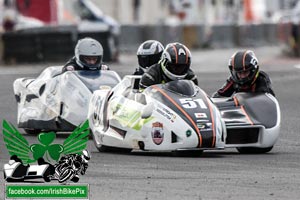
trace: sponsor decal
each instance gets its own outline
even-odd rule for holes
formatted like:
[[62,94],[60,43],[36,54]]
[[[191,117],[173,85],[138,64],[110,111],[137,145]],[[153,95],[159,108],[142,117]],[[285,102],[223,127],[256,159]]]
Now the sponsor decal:
[[173,124],[176,119],[176,115],[172,112],[169,110],[165,108],[158,108],[156,111],[169,120],[170,120]]
[[[70,181],[75,182],[79,182],[79,175],[84,175],[88,167],[88,162],[90,158],[90,153],[86,150],[89,134],[89,126],[87,121],[77,127],[67,139],[61,144],[53,144],[56,137],[55,132],[40,133],[38,136],[39,143],[30,145],[23,135],[11,124],[3,120],[3,138],[10,156],[10,160],[4,166],[4,179],[8,182],[18,182],[27,180],[28,179],[42,178],[46,183],[56,179],[60,183],[64,183]],[[38,164],[30,164],[36,162]]]
[[163,124],[159,122],[154,122],[156,123],[152,123],[152,129],[151,133],[153,141],[155,144],[160,145],[163,141],[164,137],[163,128]]
[[191,136],[192,132],[191,130],[187,130],[186,132],[186,136],[189,137]]
[[197,127],[200,129],[201,129],[205,128],[205,124],[199,123],[197,123]]
[[103,90],[111,90],[111,87],[107,85],[102,85],[98,87],[100,88],[98,89]]
[[212,130],[212,123],[211,122],[203,123],[204,122],[201,123],[197,122],[197,126],[199,129],[206,130]]
[[132,128],[136,130],[141,130],[142,126],[152,120],[155,117],[152,117],[152,116],[146,119],[141,119],[141,114],[140,110],[135,110],[138,108],[132,108],[126,107],[121,104],[116,104],[118,105],[111,105],[111,109],[112,115],[111,119],[113,119],[117,120],[120,124],[121,126],[126,127]]
[[207,119],[197,119],[196,122],[209,122],[209,120]]
[[196,118],[207,118],[207,117],[206,113],[194,113]]

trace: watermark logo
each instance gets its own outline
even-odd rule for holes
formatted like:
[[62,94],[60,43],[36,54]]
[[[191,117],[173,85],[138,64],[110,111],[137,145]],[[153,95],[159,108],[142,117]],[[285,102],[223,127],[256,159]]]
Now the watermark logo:
[[[7,182],[22,182],[28,179],[42,178],[45,182],[49,182],[52,180],[56,180],[61,183],[69,181],[75,182],[79,182],[79,175],[84,175],[88,167],[88,162],[90,158],[90,154],[86,149],[89,133],[89,126],[87,121],[77,127],[67,139],[61,144],[57,144],[53,143],[56,137],[55,132],[41,133],[38,136],[39,144],[35,144],[29,145],[28,141],[23,136],[13,125],[4,120],[3,121],[3,138],[7,148],[8,152],[11,156],[9,162],[4,165],[4,177]],[[36,162],[38,164],[30,164]]]

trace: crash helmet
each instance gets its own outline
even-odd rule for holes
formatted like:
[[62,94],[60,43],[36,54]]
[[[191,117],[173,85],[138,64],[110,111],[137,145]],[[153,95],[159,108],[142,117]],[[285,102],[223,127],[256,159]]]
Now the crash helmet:
[[169,43],[165,48],[162,55],[160,62],[163,73],[170,79],[173,80],[177,80],[185,78],[189,69],[190,69],[191,59],[191,54],[188,48],[184,45],[180,43]]
[[247,50],[245,51],[239,51],[233,54],[229,61],[229,64],[228,64],[233,80],[240,85],[248,84],[252,85],[255,81],[259,73],[259,68],[258,61],[253,51]]
[[79,66],[83,68],[87,68],[93,70],[100,69],[101,67],[103,56],[103,48],[101,44],[97,41],[94,39],[86,37],[87,38],[80,39],[77,43],[77,44],[75,48],[75,54],[76,62]]
[[144,70],[151,66],[152,65],[158,63],[161,57],[162,53],[164,49],[163,45],[158,41],[156,40],[147,40],[140,45],[137,51],[137,55],[139,66]]
[[85,150],[82,151],[82,155],[81,156],[83,161],[87,163],[90,159],[91,157],[89,151],[85,149]]

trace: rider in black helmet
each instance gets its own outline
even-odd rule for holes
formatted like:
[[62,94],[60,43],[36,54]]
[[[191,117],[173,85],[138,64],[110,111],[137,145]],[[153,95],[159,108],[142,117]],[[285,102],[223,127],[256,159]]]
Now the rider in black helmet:
[[229,65],[228,65],[231,75],[226,81],[226,83],[211,96],[214,97],[229,97],[233,94],[239,92],[258,92],[269,93],[275,96],[274,92],[271,86],[271,81],[268,75],[264,72],[259,70],[258,61],[253,51],[247,50],[245,51],[239,51],[233,54],[229,61]]
[[163,52],[161,59],[158,63],[150,67],[143,75],[140,82],[140,89],[143,89],[147,87],[155,84],[166,83],[170,81],[184,79],[192,80],[197,86],[198,82],[197,77],[194,73],[190,68],[191,60],[191,54],[188,48],[184,45],[180,43],[171,43],[166,46]]
[[139,67],[136,69],[133,75],[141,75],[151,66],[158,63],[161,57],[162,53],[164,49],[163,45],[158,41],[156,40],[147,40],[140,45],[137,51],[137,55]]

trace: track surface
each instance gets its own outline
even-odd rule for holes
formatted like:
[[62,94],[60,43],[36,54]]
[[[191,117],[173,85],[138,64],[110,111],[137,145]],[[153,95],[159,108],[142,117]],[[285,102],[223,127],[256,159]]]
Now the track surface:
[[[263,70],[270,74],[275,92],[280,104],[282,115],[282,126],[280,138],[271,152],[263,155],[241,155],[234,149],[227,149],[223,151],[208,151],[200,155],[185,155],[177,156],[171,153],[135,153],[131,154],[109,153],[98,153],[91,140],[88,149],[93,153],[86,176],[81,176],[80,183],[90,183],[90,200],[108,199],[112,200],[129,199],[173,199],[196,199],[243,199],[247,200],[254,199],[300,199],[300,137],[299,133],[300,127],[299,119],[300,81],[300,60],[287,58],[281,55],[280,48],[276,47],[254,48]],[[221,49],[223,50],[193,51],[193,68],[198,76],[200,85],[208,94],[212,94],[218,87],[222,85],[229,74],[227,66],[228,58],[238,49]],[[0,66],[0,119],[5,119],[16,125],[16,119],[17,111],[12,88],[13,81],[20,77],[35,77],[45,67],[51,64],[45,64],[30,66],[25,65],[19,66]],[[132,73],[136,64],[136,59],[134,53],[130,54],[122,54],[119,63],[111,64],[111,68],[119,72],[121,76]],[[0,169],[3,170],[3,165],[10,159],[0,133]],[[4,181],[1,172],[0,179],[0,199],[4,199]],[[62,133],[57,135],[58,143],[62,142],[68,134]],[[36,142],[36,136],[25,135],[30,144]]]

